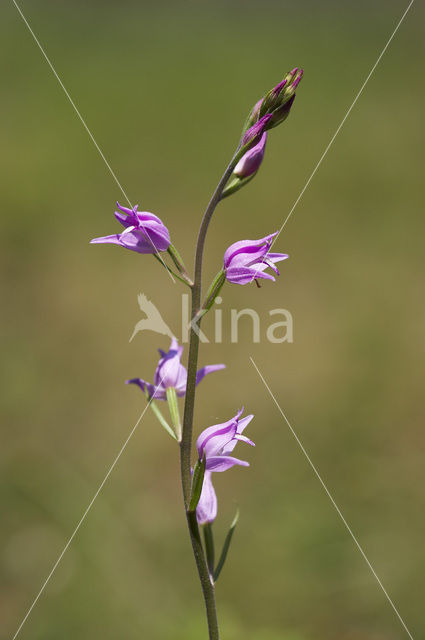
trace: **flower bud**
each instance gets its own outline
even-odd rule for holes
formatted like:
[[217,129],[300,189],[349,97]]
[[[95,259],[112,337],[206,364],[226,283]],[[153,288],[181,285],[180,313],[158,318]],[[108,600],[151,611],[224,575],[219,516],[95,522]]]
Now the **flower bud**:
[[271,114],[267,114],[262,117],[246,131],[242,139],[241,144],[241,148],[245,147],[250,148],[259,142],[266,128],[268,123],[271,118]]
[[268,124],[268,130],[282,123],[289,115],[291,108],[296,96],[295,97],[295,93],[291,98],[280,107],[274,111],[270,120]]
[[259,142],[248,150],[246,154],[240,159],[235,168],[233,173],[240,178],[245,178],[255,173],[259,168],[262,162],[264,155],[267,137],[267,133],[264,132]]
[[260,118],[267,114],[275,115],[277,110],[285,116],[282,118],[276,116],[273,120],[273,124],[268,124],[267,129],[271,128],[285,119],[289,113],[289,109],[287,113],[283,108],[288,101],[295,95],[295,91],[304,74],[302,69],[295,68],[287,74],[283,80],[268,92],[261,103],[259,114]]

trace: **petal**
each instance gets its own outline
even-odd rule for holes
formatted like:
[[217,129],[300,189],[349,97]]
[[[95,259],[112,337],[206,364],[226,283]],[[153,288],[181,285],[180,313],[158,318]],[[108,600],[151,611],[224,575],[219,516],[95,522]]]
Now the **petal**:
[[215,365],[208,365],[203,367],[197,371],[196,380],[196,385],[198,385],[201,380],[207,375],[212,372],[220,370],[226,367],[226,365],[224,364],[219,364]]
[[245,436],[240,434],[236,434],[234,438],[234,440],[244,442],[252,446],[255,446],[255,443],[251,440]]
[[102,237],[98,237],[91,240],[90,241],[91,244],[100,243],[109,243],[114,244],[121,245],[120,236],[119,234],[115,234],[111,235]]
[[[248,267],[239,267],[235,268],[230,268],[226,270],[226,279],[231,283],[243,285],[248,284],[254,281],[254,279],[260,278],[264,279],[275,280],[275,278],[269,274],[263,273],[260,267],[256,268]],[[264,268],[268,267],[266,265]]]
[[133,216],[137,211],[137,205],[133,208],[124,207],[120,205],[118,201],[117,200],[116,204],[118,208],[122,212],[128,216]]
[[155,387],[151,384],[139,378],[133,378],[135,379],[130,379],[126,381],[126,384],[134,384],[138,385],[143,392],[147,391],[150,397],[152,397],[155,393]]
[[[156,385],[160,385],[165,388],[172,387],[177,387],[178,382],[182,383],[182,376],[187,375],[185,368],[181,365],[179,355],[178,357],[177,352],[174,356],[161,359],[155,372],[154,381]],[[181,371],[182,368],[184,372]]]
[[143,233],[147,241],[154,248],[155,252],[166,251],[170,244],[170,238],[168,230],[162,223],[158,223],[155,221],[147,221],[139,224],[139,229],[141,233]]
[[217,514],[217,499],[211,478],[211,472],[206,471],[204,477],[201,495],[196,510],[197,522],[200,524],[212,523],[215,519]]
[[289,256],[288,254],[276,253],[269,252],[267,255],[267,259],[274,263],[287,259]]
[[230,456],[214,456],[207,458],[206,464],[206,470],[213,472],[222,472],[227,470],[236,465],[243,466],[249,466],[249,463]]
[[253,442],[244,436],[241,435],[246,427],[254,417],[253,414],[251,414],[242,419],[238,421],[237,430],[235,435],[231,442],[230,441],[223,450],[221,455],[227,455],[232,452],[236,445],[239,440],[255,446]]
[[160,224],[161,226],[165,227],[165,226],[160,218],[154,214],[150,212],[135,212],[135,217],[138,221],[139,222],[146,222],[153,221]]
[[255,415],[251,414],[245,417],[238,421],[237,434],[242,434],[244,430],[254,417],[254,416]]
[[140,229],[136,229],[124,235],[125,236],[120,235],[120,244],[127,249],[135,251],[142,254],[149,254],[156,253],[156,250],[153,245],[146,237],[144,233]]
[[259,258],[266,254],[272,242],[272,238],[276,236],[278,231],[263,238],[252,240],[245,240],[234,243],[227,249],[224,255],[224,267],[227,267],[236,260],[237,266],[241,266],[241,263],[250,262]]
[[142,229],[141,225],[135,230],[120,237],[122,245],[129,249],[136,251],[143,254],[151,254],[166,250],[170,243],[169,235],[167,230],[156,223],[144,225]]
[[187,372],[186,368],[182,365],[180,365],[176,383],[175,388],[176,388],[176,392],[179,397],[183,397],[184,396],[186,392],[187,380]]

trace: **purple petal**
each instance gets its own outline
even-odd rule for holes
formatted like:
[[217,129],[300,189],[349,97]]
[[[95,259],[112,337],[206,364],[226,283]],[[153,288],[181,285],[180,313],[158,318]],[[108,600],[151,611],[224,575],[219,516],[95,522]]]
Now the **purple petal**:
[[230,456],[214,456],[210,457],[207,457],[206,466],[206,470],[213,472],[223,472],[227,470],[236,465],[243,466],[249,466],[249,463]]
[[90,241],[91,244],[102,243],[109,243],[114,244],[121,245],[120,236],[119,234],[115,234],[111,235],[102,237],[98,237],[91,240]]
[[245,429],[254,417],[254,416],[255,415],[251,414],[238,421],[237,432],[237,434],[242,434]]
[[139,223],[154,222],[164,227],[165,229],[165,226],[160,218],[154,214],[150,212],[136,212],[135,214],[135,218]]
[[154,380],[155,384],[165,390],[167,388],[172,387],[176,388],[177,395],[181,396],[185,395],[187,379],[187,369],[181,364],[180,359],[182,354],[183,348],[178,345],[177,339],[174,336],[171,341],[169,352],[166,353],[161,350],[159,350],[162,357],[159,362],[155,372]]
[[133,378],[135,379],[130,379],[126,381],[126,384],[135,384],[140,387],[140,388],[143,392],[147,391],[150,397],[154,397],[152,396],[158,397],[155,393],[155,387],[151,384],[139,378]]
[[197,520],[199,524],[204,524],[213,522],[215,520],[217,513],[217,499],[211,478],[211,472],[206,471],[204,477],[201,495],[197,506],[196,513]]
[[242,434],[247,425],[250,423],[254,416],[251,414],[242,419],[238,421],[237,431],[234,437],[222,451],[222,455],[227,455],[231,453],[234,449],[239,440],[255,446],[253,442],[244,436]]
[[237,267],[239,268],[231,268],[226,270],[226,279],[231,283],[243,285],[251,283],[256,279],[268,279],[274,281],[275,279],[274,277],[268,274],[262,272],[260,268],[255,269],[247,267],[245,268]]
[[272,242],[272,239],[276,236],[278,232],[276,232],[262,238],[254,240],[243,240],[232,244],[226,251],[224,255],[224,266],[225,268],[236,262],[238,263],[233,266],[246,266],[245,262],[255,261],[260,257],[266,254]]
[[234,437],[234,440],[243,442],[252,446],[255,446],[255,443],[251,440],[245,436],[240,434],[236,434]]
[[179,379],[181,376],[180,368],[182,367],[179,356],[177,354],[173,357],[162,358],[157,367],[154,378],[155,384],[163,386],[165,388],[172,387],[176,387]]
[[203,367],[197,371],[196,380],[196,385],[198,385],[201,380],[208,374],[225,368],[227,366],[224,364],[219,364],[215,365],[208,365]]
[[284,260],[289,258],[289,254],[274,253],[270,252],[267,255],[267,259],[274,263]]

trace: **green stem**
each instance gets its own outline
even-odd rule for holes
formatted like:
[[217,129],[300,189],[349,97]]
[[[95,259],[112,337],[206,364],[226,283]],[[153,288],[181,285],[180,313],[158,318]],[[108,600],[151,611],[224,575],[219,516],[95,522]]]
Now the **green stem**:
[[[216,609],[214,584],[210,576],[201,541],[195,513],[188,511],[191,492],[191,453],[193,424],[199,344],[199,335],[197,328],[200,324],[200,318],[195,326],[191,325],[188,362],[188,370],[182,436],[180,447],[181,477],[184,501],[192,546],[204,597],[210,640],[219,640],[219,632]],[[202,262],[206,236],[210,221],[224,189],[239,159],[243,153],[239,147],[226,169],[211,198],[203,217],[198,236],[195,255],[194,282],[192,288],[191,318],[195,318],[201,306],[202,280]]]

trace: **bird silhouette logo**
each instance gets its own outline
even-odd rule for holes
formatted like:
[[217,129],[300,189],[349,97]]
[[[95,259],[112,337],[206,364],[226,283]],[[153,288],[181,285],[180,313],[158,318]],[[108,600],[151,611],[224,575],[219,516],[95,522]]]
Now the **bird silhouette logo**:
[[164,335],[166,335],[172,339],[174,335],[168,325],[166,324],[157,308],[144,294],[140,293],[137,298],[140,309],[147,317],[142,319],[135,325],[132,335],[129,340],[130,343],[137,333],[148,330]]

